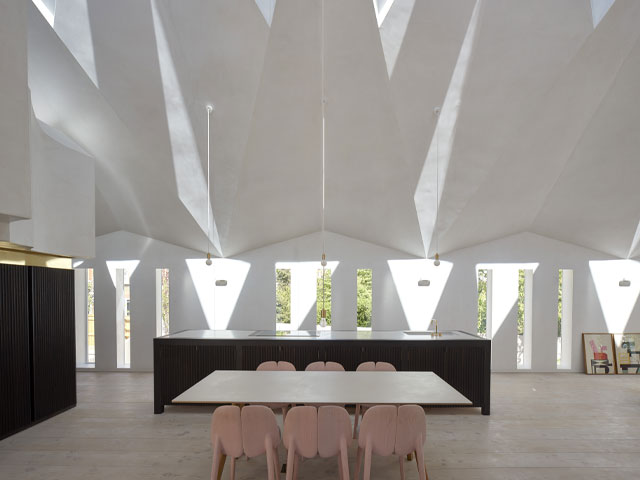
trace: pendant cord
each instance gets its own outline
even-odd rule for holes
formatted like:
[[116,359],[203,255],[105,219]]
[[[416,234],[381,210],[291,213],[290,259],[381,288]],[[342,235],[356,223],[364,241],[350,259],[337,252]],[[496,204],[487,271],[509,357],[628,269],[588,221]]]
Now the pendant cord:
[[324,20],[325,8],[324,0],[322,0],[321,7],[321,102],[322,124],[322,209],[321,228],[322,250],[322,300],[321,323],[324,328],[326,321],[326,317],[325,300],[326,299],[325,290],[326,260],[325,249],[325,154],[326,132],[325,112],[326,110],[325,85],[325,58]]
[[207,252],[208,258],[210,253],[210,238],[211,234],[210,229],[210,207],[211,209],[210,200],[210,117],[212,109],[212,106],[207,106]]
[[436,212],[434,228],[435,230],[436,250],[436,254],[440,253],[439,252],[438,217],[439,217],[439,134],[438,136],[439,128],[439,113],[436,128]]
[[325,111],[326,107],[325,88],[325,82],[324,33],[324,0],[322,0],[321,10],[321,100],[322,122],[322,224],[321,228],[322,240],[322,249],[324,254],[325,248],[325,237],[324,233],[325,229],[325,140],[326,136],[325,123]]

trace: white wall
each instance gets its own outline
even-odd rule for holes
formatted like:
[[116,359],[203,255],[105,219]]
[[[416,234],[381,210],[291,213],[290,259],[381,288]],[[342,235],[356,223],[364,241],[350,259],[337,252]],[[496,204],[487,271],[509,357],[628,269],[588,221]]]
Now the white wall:
[[77,257],[94,257],[95,251],[95,161],[61,133],[40,122],[32,114],[30,127],[31,149],[31,215],[29,220],[15,221],[11,223],[11,241],[18,244],[31,246],[37,251]]
[[[533,276],[531,371],[556,371],[558,269],[572,269],[574,276],[573,294],[572,371],[583,371],[581,332],[608,331],[588,262],[614,260],[607,255],[533,234],[524,233],[443,255],[443,264],[436,271],[429,261],[336,234],[326,233],[327,260],[340,262],[332,276],[332,321],[334,330],[354,330],[356,326],[356,269],[371,268],[373,272],[373,297],[372,328],[379,330],[400,330],[408,328],[412,310],[424,311],[425,323],[412,324],[414,329],[424,329],[432,316],[438,318],[440,329],[459,329],[475,333],[477,326],[477,298],[476,265],[483,263],[539,263]],[[251,251],[230,259],[215,259],[213,267],[206,267],[204,254],[125,232],[117,232],[99,237],[96,242],[96,258],[82,263],[81,268],[94,268],[95,280],[96,341],[97,370],[116,370],[116,291],[106,266],[107,261],[140,260],[139,264],[131,278],[132,312],[131,369],[145,371],[153,368],[152,340],[156,333],[156,268],[170,268],[170,332],[188,329],[205,329],[213,326],[239,330],[270,329],[275,328],[275,264],[279,262],[301,262],[318,261],[321,254],[321,238],[319,232]],[[516,308],[515,304],[493,336],[493,370],[498,371],[516,371]],[[640,288],[640,270],[638,262],[617,262],[609,264],[616,278],[627,277]],[[411,278],[410,282],[394,281],[389,260],[404,263],[403,277]],[[640,330],[640,311],[635,303],[625,331]],[[615,293],[632,306],[638,291],[633,288],[621,288]],[[313,304],[301,328],[314,328],[315,308]],[[431,287],[417,287],[417,278],[431,278]],[[399,299],[412,295],[421,297],[412,305]],[[228,279],[227,287],[213,287],[216,279]],[[444,290],[439,305],[435,306],[439,290]],[[450,266],[451,272],[447,281],[446,274]]]
[[0,87],[0,144],[2,148],[0,155],[0,221],[16,218],[28,218],[30,214],[29,120],[30,104],[27,83],[27,49],[26,14],[27,2],[16,0],[7,0],[0,4]]

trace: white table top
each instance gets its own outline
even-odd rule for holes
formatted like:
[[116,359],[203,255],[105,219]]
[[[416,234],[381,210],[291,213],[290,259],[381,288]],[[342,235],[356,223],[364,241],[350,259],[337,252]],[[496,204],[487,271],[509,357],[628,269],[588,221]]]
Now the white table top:
[[174,399],[172,403],[272,403],[383,404],[458,405],[473,405],[470,401],[433,372],[356,372],[296,371],[269,371],[217,370],[212,373]]

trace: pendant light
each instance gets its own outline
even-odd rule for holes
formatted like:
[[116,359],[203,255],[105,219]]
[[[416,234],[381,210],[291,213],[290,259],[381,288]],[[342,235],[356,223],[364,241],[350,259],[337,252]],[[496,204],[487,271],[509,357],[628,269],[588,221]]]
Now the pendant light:
[[441,112],[440,106],[433,109],[436,116],[436,127],[435,131],[436,139],[436,212],[434,226],[434,230],[436,247],[436,251],[433,264],[437,267],[440,265],[440,257],[438,252],[439,248],[438,228],[439,206],[439,134],[438,136],[439,128],[439,116]]
[[321,228],[322,250],[321,262],[322,270],[322,301],[321,318],[320,323],[323,328],[327,323],[327,314],[325,306],[325,276],[327,263],[325,249],[325,110],[326,106],[325,89],[324,41],[324,0],[322,0],[321,7],[321,102],[322,124],[322,215]]
[[211,234],[210,217],[210,211],[211,207],[210,202],[210,119],[213,109],[213,105],[206,105],[207,117],[207,253],[206,266],[212,266],[212,260],[210,250],[210,238]]

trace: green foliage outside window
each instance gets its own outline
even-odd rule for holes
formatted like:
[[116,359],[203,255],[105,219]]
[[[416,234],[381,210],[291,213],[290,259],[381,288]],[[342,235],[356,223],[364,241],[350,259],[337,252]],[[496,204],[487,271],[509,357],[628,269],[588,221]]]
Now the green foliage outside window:
[[558,300],[558,307],[557,330],[557,337],[561,337],[562,312],[562,306],[563,284],[563,270],[559,270],[559,275]]
[[518,314],[517,321],[518,335],[524,335],[524,320],[525,298],[525,271],[521,269],[519,270],[518,285]]
[[324,269],[324,303],[323,300],[323,270],[319,268],[317,278],[317,294],[316,296],[317,300],[316,304],[317,316],[317,324],[321,324],[321,311],[324,305],[326,312],[326,321],[327,325],[331,325],[331,269]]
[[291,269],[276,269],[276,323],[291,323]]
[[372,309],[372,269],[359,269],[357,272],[357,327],[371,327]]
[[478,311],[477,330],[479,335],[486,336],[487,306],[487,280],[488,270],[484,269],[478,269],[478,276],[477,286],[478,290]]

